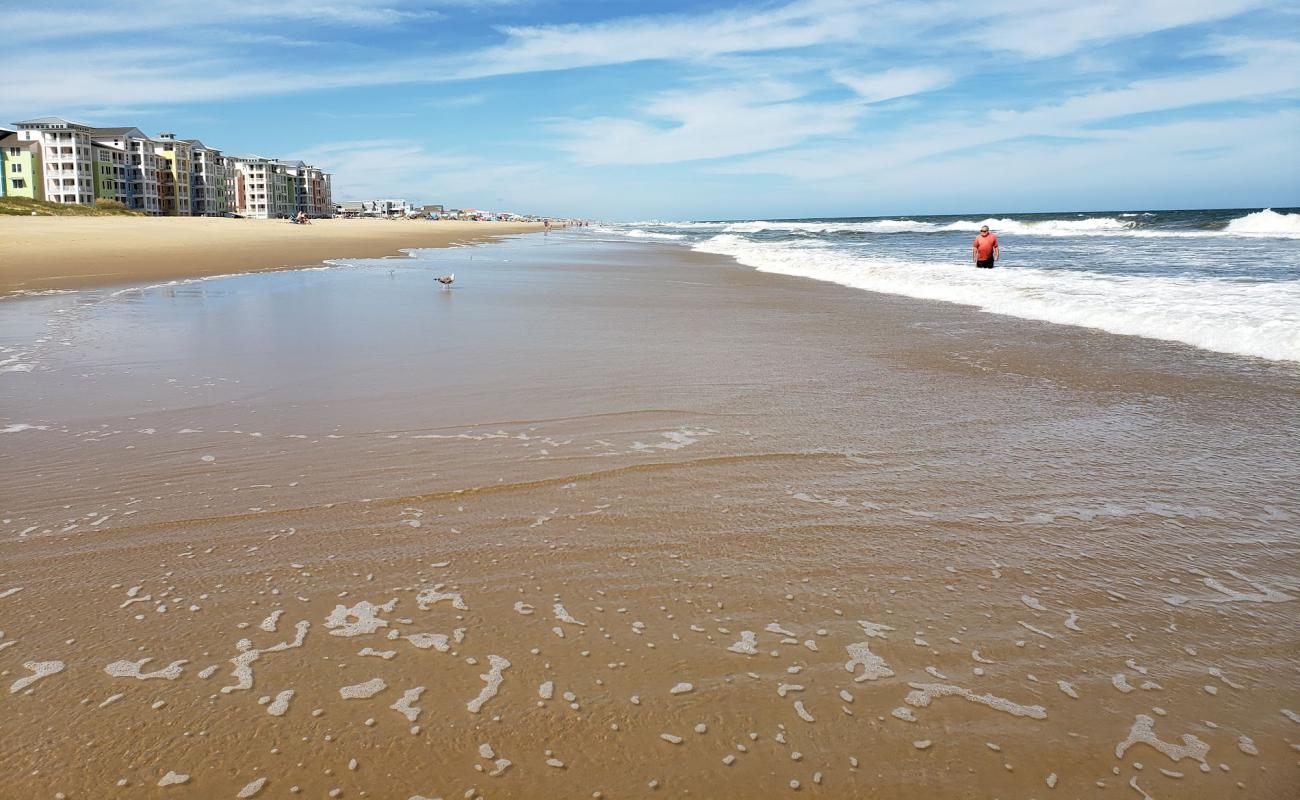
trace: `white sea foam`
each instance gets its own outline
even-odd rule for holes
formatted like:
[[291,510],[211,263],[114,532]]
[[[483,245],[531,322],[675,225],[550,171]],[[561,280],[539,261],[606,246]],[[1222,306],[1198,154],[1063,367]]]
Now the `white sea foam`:
[[190,663],[186,660],[178,660],[171,663],[165,668],[147,673],[142,671],[142,667],[154,659],[150,658],[144,658],[134,662],[126,660],[122,660],[111,663],[104,668],[104,672],[113,677],[130,677],[139,680],[159,679],[174,680],[182,676],[184,664]]
[[439,583],[430,588],[422,589],[417,596],[417,604],[421,610],[428,610],[438,603],[444,600],[450,601],[455,609],[466,611],[470,609],[459,593],[441,591],[445,584]]
[[680,240],[686,237],[681,234],[672,234],[648,231],[638,228],[634,228],[630,230],[620,231],[621,235],[633,238],[651,239],[671,241],[672,240]]
[[422,709],[414,705],[426,688],[421,685],[405,691],[402,696],[389,707],[403,715],[410,723],[415,723],[422,712]]
[[28,424],[24,423],[16,423],[0,428],[0,434],[16,433],[31,430],[48,430],[48,426]]
[[295,693],[294,689],[288,689],[277,694],[267,707],[267,714],[278,717],[282,716],[288,711],[290,702]]
[[969,269],[969,264],[861,256],[833,249],[826,244],[757,242],[726,233],[696,244],[693,249],[735,257],[739,262],[762,271],[816,279],[865,290],[973,306],[988,312],[1189,344],[1204,349],[1277,360],[1300,361],[1300,280],[1253,283],[1214,278],[1171,275],[1108,275],[1099,272],[1011,268],[990,271]]
[[1002,711],[1018,717],[1028,717],[1036,719],[1045,719],[1047,715],[1045,709],[1038,705],[1022,705],[991,694],[977,694],[963,687],[941,684],[907,683],[911,689],[904,701],[909,705],[920,708],[928,707],[935,697],[955,696]]
[[1055,219],[1022,221],[1011,218],[989,218],[978,220],[962,220],[946,223],[920,221],[903,218],[854,221],[817,221],[813,222],[757,221],[731,223],[722,228],[723,233],[746,233],[775,232],[817,234],[836,233],[882,234],[907,233],[976,232],[985,224],[1000,234],[1067,236],[1100,232],[1128,232],[1134,230],[1136,223],[1108,217],[1076,219]]
[[851,222],[799,222],[757,221],[726,224],[722,231],[730,233],[785,232],[808,233],[838,233],[842,232],[871,233],[927,232],[941,230],[941,226],[932,223],[903,219],[888,219]]
[[1226,233],[1239,235],[1270,236],[1289,238],[1300,238],[1300,214],[1279,213],[1268,208],[1230,221],[1225,229]]
[[479,676],[486,683],[479,695],[467,703],[467,709],[472,713],[479,713],[485,703],[495,697],[503,681],[503,671],[511,666],[511,662],[505,658],[497,655],[489,655],[489,672]]
[[871,652],[869,642],[862,642],[845,646],[850,658],[845,664],[845,670],[851,673],[855,672],[858,666],[864,667],[862,673],[855,676],[855,682],[860,682],[894,676],[894,673],[886,664],[883,658]]
[[942,231],[975,232],[986,225],[999,234],[1056,236],[1076,236],[1082,234],[1128,232],[1133,230],[1135,224],[1108,217],[1064,220],[1051,219],[1047,220],[1021,221],[1011,218],[992,218],[976,221],[962,220],[937,227]]
[[10,690],[11,694],[21,691],[40,680],[46,677],[57,674],[63,671],[65,667],[65,662],[57,660],[39,662],[33,661],[24,662],[22,666],[33,674],[20,678],[11,684]]
[[1178,745],[1160,740],[1154,733],[1154,718],[1144,714],[1137,714],[1128,736],[1115,746],[1115,758],[1123,758],[1128,749],[1136,744],[1147,744],[1163,754],[1174,762],[1189,758],[1199,762],[1203,771],[1210,771],[1206,757],[1211,746],[1190,733],[1181,735],[1183,745]]
[[368,681],[358,684],[341,687],[339,690],[340,696],[344,699],[368,699],[383,691],[387,688],[387,683],[381,678],[377,677]]
[[333,636],[349,637],[373,633],[380,628],[389,626],[387,621],[376,616],[379,611],[392,612],[398,600],[394,598],[386,603],[374,604],[363,600],[351,607],[338,604],[325,621],[325,626]]
[[19,289],[0,296],[0,300],[60,295],[77,293],[75,290],[45,289],[46,290],[31,290]]
[[730,652],[742,654],[753,655],[758,653],[756,646],[757,640],[756,633],[746,630],[740,632],[741,639],[727,648]]

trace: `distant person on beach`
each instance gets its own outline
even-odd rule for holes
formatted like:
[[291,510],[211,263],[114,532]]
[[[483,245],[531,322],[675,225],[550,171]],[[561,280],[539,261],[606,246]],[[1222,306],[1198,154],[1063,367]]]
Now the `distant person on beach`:
[[996,262],[1000,257],[1000,250],[997,237],[992,233],[987,225],[983,225],[973,244],[973,257],[977,268],[993,268]]

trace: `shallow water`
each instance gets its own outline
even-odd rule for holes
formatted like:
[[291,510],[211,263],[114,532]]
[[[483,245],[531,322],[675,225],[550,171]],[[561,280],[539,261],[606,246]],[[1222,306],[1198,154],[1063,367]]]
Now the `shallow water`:
[[[41,675],[0,700],[0,758],[13,796],[231,796],[265,778],[259,795],[418,797],[655,796],[751,797],[798,791],[830,797],[1035,796],[1292,797],[1297,787],[1300,499],[1294,446],[1300,374],[1290,365],[1010,318],[753,271],[718,259],[573,232],[344,267],[25,299],[0,305],[0,343],[32,368],[0,375],[4,488],[0,501],[0,666],[6,686]],[[456,288],[436,289],[431,276],[453,271]],[[170,771],[190,778],[165,790],[154,788]]]
[[[833,282],[855,288],[968,305],[999,314],[1190,344],[1204,349],[1279,360],[1300,361],[1300,213],[1293,209],[1229,209],[1225,210],[1154,211],[995,215],[986,218],[950,216],[720,222],[637,222],[599,229],[620,238],[676,242],[698,251],[727,255],[760,270]],[[971,261],[971,238],[985,224],[999,237],[1002,257],[996,271],[975,270]]]

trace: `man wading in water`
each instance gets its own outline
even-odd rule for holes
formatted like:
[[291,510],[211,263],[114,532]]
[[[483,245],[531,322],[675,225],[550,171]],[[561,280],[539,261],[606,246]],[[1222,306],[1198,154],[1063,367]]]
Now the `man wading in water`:
[[973,257],[977,268],[993,268],[996,260],[1000,259],[1000,249],[996,235],[991,233],[987,225],[981,227],[980,231],[973,244]]

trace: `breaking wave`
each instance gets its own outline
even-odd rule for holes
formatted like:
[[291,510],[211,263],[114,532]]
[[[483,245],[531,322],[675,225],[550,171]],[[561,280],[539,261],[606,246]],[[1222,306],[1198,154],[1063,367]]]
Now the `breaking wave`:
[[694,250],[730,256],[758,270],[832,282],[854,288],[972,306],[988,312],[1189,344],[1203,349],[1277,360],[1300,361],[1300,280],[1253,282],[1204,276],[1109,274],[1094,271],[1029,268],[972,270],[967,263],[930,261],[856,253],[819,241],[757,241],[726,232],[695,244]]

